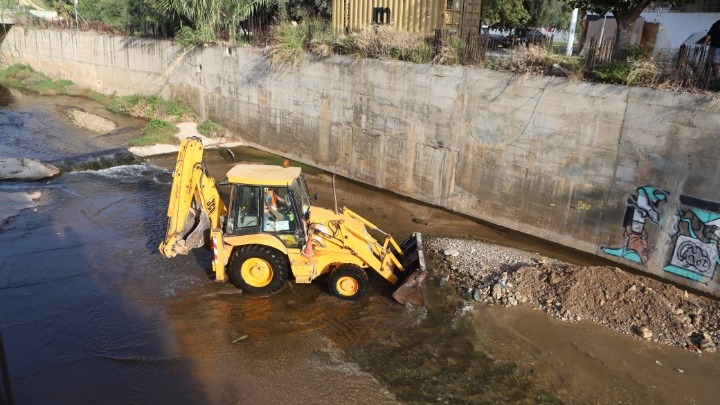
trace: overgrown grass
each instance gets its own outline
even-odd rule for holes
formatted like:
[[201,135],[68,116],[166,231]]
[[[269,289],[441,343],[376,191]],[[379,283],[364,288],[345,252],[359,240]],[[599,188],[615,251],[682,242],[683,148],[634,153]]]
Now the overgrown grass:
[[527,47],[522,46],[510,50],[506,59],[499,60],[487,65],[489,67],[498,70],[507,70],[518,73],[525,74],[544,75],[553,73],[556,65],[562,68],[567,76],[572,79],[578,79],[582,78],[583,60],[579,57],[574,56],[568,57],[556,54],[546,48],[536,45],[531,45]]
[[364,58],[393,59],[418,63],[429,63],[432,59],[432,47],[426,39],[424,34],[412,33],[383,26],[369,28],[346,35],[337,35],[327,23],[312,20],[298,25],[290,23],[283,23],[276,27],[273,33],[272,45],[266,56],[268,63],[275,69],[300,66],[304,61],[306,51],[322,56],[328,56],[334,53],[349,55]]
[[345,38],[347,44],[346,48],[350,50],[350,54],[360,57],[383,59],[394,59],[422,64],[431,62],[432,58],[432,47],[427,41],[425,35],[420,33],[413,33],[396,29],[386,26],[377,26],[353,33]]
[[194,29],[185,25],[175,36],[175,41],[185,48],[191,48],[197,45],[206,44],[212,44],[217,43],[217,38],[214,32],[208,27],[203,27],[198,29]]
[[151,119],[146,125],[143,131],[144,135],[129,142],[130,146],[144,146],[162,143],[177,143],[177,140],[173,136],[179,132],[179,128],[175,125],[171,124],[166,121],[158,119]]
[[0,71],[0,82],[6,86],[43,95],[88,95],[91,93],[80,88],[71,81],[67,80],[53,80],[29,67],[31,66],[20,64],[14,64]]
[[[52,80],[26,65],[16,64],[0,70],[0,83],[6,86],[43,95],[55,96],[60,95],[85,96],[105,106],[108,111],[118,114],[131,116],[149,120],[143,131],[143,136],[131,142],[131,146],[151,145],[149,144],[175,142],[173,137],[179,130],[173,123],[185,121],[196,121],[196,115],[192,109],[180,100],[164,100],[155,96],[125,96],[105,95],[81,88],[68,80]],[[206,125],[208,133],[227,134],[227,130],[219,125],[212,122]]]
[[91,96],[92,99],[104,105],[107,110],[117,114],[127,115],[139,118],[152,119],[158,119],[170,122],[191,121],[195,121],[195,112],[181,100],[165,100],[156,96],[141,96],[137,95],[129,96],[108,96],[97,93]]
[[214,138],[220,138],[226,136],[228,133],[227,129],[221,125],[212,121],[208,119],[203,122],[196,127],[199,133],[207,137]]
[[304,60],[305,49],[309,38],[309,24],[294,25],[289,22],[283,22],[274,29],[273,36],[274,43],[267,54],[267,60],[271,67],[278,69],[289,67],[298,67]]

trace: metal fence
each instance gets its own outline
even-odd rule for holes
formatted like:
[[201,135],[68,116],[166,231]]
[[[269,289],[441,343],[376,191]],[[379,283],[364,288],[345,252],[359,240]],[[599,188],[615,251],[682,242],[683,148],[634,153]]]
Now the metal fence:
[[553,41],[551,37],[537,38],[530,38],[526,40],[517,39],[510,36],[502,37],[480,33],[476,31],[466,33],[461,35],[456,32],[447,30],[435,29],[433,40],[433,58],[438,56],[444,46],[454,46],[459,49],[458,56],[459,58],[458,63],[464,65],[483,65],[488,57],[488,53],[492,51],[498,51],[502,48],[503,51],[524,46],[536,45],[551,49],[553,45]]

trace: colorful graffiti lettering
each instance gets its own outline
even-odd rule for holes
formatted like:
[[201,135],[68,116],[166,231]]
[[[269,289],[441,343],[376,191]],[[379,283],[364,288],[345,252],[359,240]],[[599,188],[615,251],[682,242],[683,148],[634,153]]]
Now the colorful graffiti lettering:
[[703,282],[713,278],[719,258],[718,243],[720,239],[720,203],[716,201],[711,201],[681,194],[680,199],[681,205],[678,209],[671,239],[674,246],[672,253],[663,269],[667,271],[696,281]]
[[623,224],[625,243],[622,247],[617,248],[601,247],[601,251],[607,254],[625,259],[640,264],[644,264],[648,261],[649,253],[648,235],[645,226],[646,221],[649,220],[659,226],[661,215],[659,208],[660,203],[666,202],[669,192],[650,186],[637,187],[636,194],[631,194],[628,199]]
[[[706,282],[714,277],[716,267],[720,265],[720,202],[707,200],[687,195],[679,195],[679,207],[674,217],[670,237],[671,249],[667,249],[667,256],[662,270],[699,282]],[[601,251],[607,254],[625,259],[643,265],[649,261],[650,249],[646,227],[647,220],[660,226],[662,217],[660,209],[661,203],[667,203],[669,192],[649,186],[637,188],[636,193],[629,196],[623,221],[623,236],[626,242],[620,247],[614,248],[601,246]]]

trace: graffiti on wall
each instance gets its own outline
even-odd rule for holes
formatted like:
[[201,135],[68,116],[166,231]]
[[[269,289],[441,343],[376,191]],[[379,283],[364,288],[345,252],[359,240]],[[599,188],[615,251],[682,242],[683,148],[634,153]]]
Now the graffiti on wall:
[[648,240],[648,233],[646,229],[646,222],[649,221],[659,226],[661,217],[660,204],[667,201],[668,192],[651,186],[638,187],[635,194],[631,194],[628,198],[623,223],[623,235],[625,242],[623,246],[617,248],[605,247],[601,247],[601,251],[607,254],[625,259],[640,264],[645,264],[648,260],[650,250]]
[[720,241],[720,202],[707,200],[685,195],[679,195],[680,206],[676,213],[671,236],[671,244],[672,248],[663,270],[697,281],[702,282],[710,280],[714,275],[720,254],[718,250],[718,241]]
[[[720,202],[707,200],[687,195],[679,195],[679,207],[674,215],[663,270],[699,282],[706,282],[714,277],[716,268],[720,263]],[[667,202],[670,192],[650,186],[637,187],[636,193],[628,197],[623,223],[624,244],[619,247],[600,247],[601,252],[643,265],[647,263],[651,253],[656,249],[650,245],[647,224],[655,224],[657,231],[661,228],[662,210]]]

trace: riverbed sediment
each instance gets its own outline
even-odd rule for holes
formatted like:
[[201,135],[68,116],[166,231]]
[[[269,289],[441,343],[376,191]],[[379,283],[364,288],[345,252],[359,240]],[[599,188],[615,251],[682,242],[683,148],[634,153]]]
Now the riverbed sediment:
[[439,264],[432,271],[437,280],[452,284],[463,298],[478,305],[526,306],[542,310],[554,318],[568,322],[592,322],[601,324],[614,331],[667,345],[675,346],[696,352],[715,352],[720,340],[720,305],[718,301],[652,278],[635,274],[610,266],[579,266],[548,258],[539,254],[468,239],[427,237],[425,247],[429,257]]

